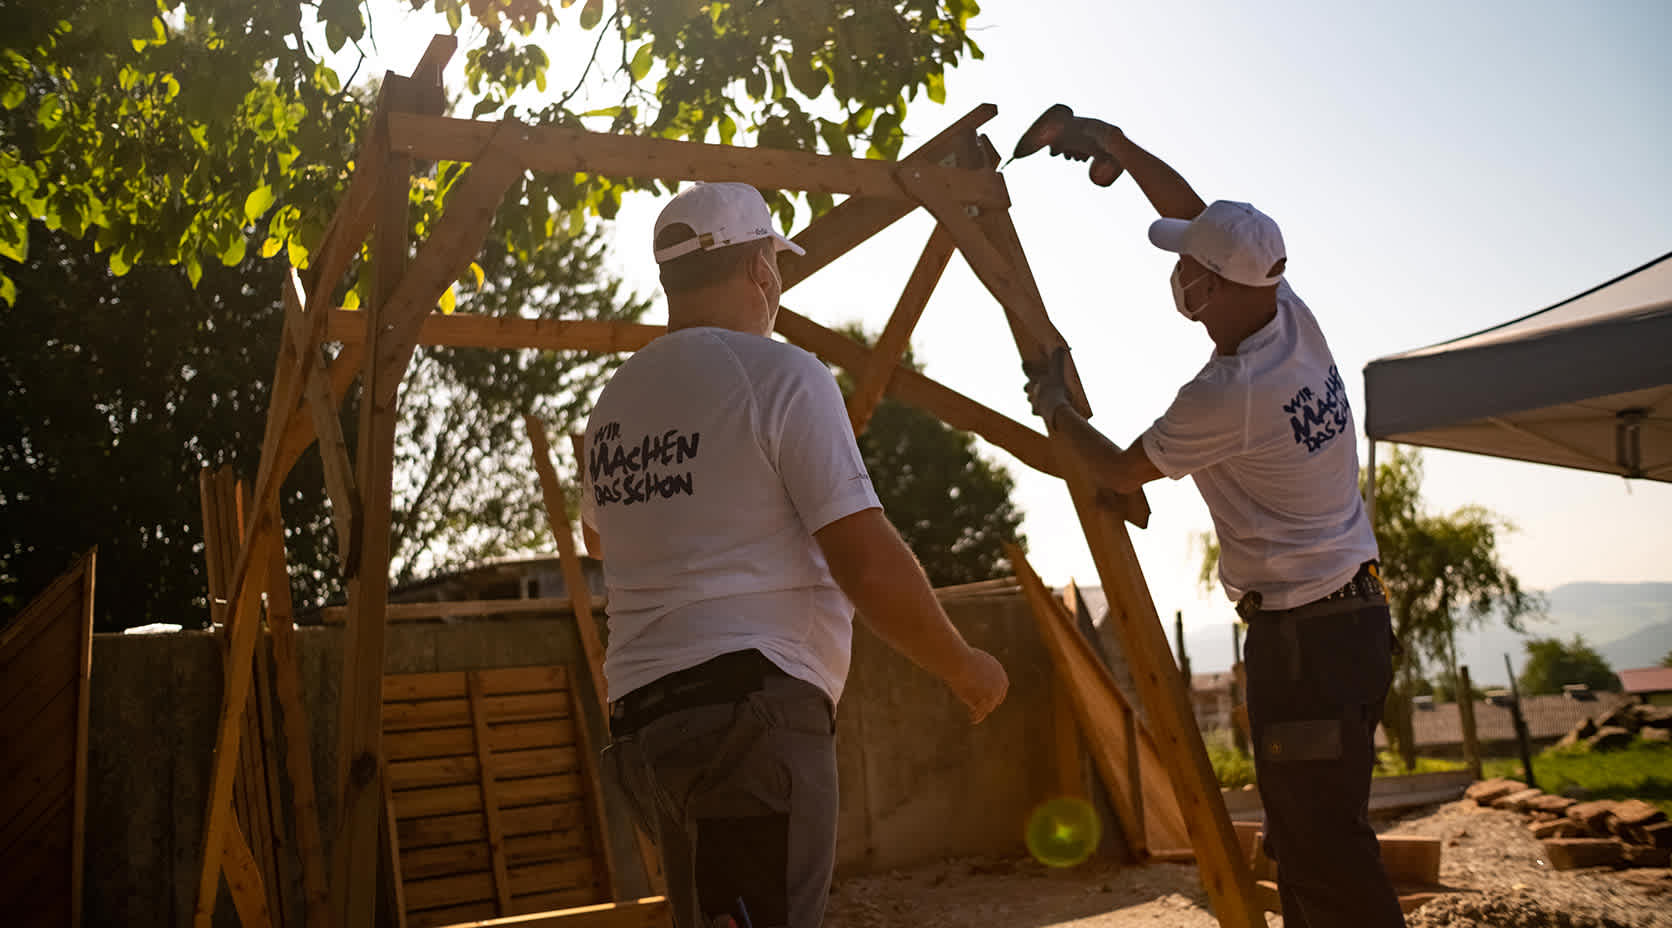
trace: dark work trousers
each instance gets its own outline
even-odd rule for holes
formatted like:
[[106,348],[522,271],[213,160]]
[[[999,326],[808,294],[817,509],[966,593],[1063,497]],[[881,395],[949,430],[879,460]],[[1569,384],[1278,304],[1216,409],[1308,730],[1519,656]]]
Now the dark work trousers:
[[1375,759],[1374,738],[1392,676],[1390,614],[1385,604],[1367,604],[1334,614],[1286,619],[1283,613],[1259,613],[1251,619],[1245,649],[1249,716],[1254,741],[1257,780],[1265,811],[1266,852],[1278,862],[1278,882],[1285,926],[1292,928],[1379,928],[1406,924],[1382,861],[1377,838],[1368,821],[1368,797]]
[[660,851],[676,928],[706,928],[716,915],[729,914],[742,926],[744,910],[753,928],[818,928],[822,923],[834,865],[838,792],[832,705],[822,691],[809,683],[783,675],[766,679],[764,688],[733,704],[704,705],[670,712],[615,740],[604,752],[603,774],[617,781],[629,800],[638,823],[651,835]]

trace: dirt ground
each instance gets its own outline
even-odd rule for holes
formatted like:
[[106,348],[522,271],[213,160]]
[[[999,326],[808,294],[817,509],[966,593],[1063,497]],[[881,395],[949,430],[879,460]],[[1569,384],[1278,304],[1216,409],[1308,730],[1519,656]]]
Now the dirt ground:
[[[839,881],[833,890],[826,928],[894,928],[1136,928],[1140,926],[1216,927],[1193,866],[1168,863],[1123,869],[1095,861],[1069,870],[1054,870],[1026,859],[1014,860],[951,860],[911,870]],[[1441,880],[1457,892],[1428,903],[1408,917],[1411,928],[1672,928],[1672,870],[1551,871],[1519,815],[1456,802],[1380,824],[1387,833],[1435,836],[1444,839]],[[1281,926],[1282,918],[1268,914],[1269,926]]]

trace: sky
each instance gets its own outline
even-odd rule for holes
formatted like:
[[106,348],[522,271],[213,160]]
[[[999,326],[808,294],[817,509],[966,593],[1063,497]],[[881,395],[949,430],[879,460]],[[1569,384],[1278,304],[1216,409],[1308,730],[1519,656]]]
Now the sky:
[[[982,102],[995,103],[1000,114],[983,129],[1002,153],[1043,108],[1058,102],[1110,122],[1179,170],[1203,198],[1251,201],[1281,224],[1289,252],[1288,280],[1318,316],[1348,385],[1364,461],[1362,369],[1372,359],[1464,335],[1566,299],[1672,250],[1672,55],[1672,6],[1661,1],[1364,4],[1195,2],[1114,5],[1093,0],[988,0],[970,26],[985,55],[948,73],[945,105],[915,102],[905,123],[908,150]],[[1124,446],[1156,418],[1212,351],[1204,329],[1177,316],[1166,283],[1174,258],[1149,246],[1144,232],[1155,214],[1128,177],[1104,190],[1087,182],[1084,165],[1038,155],[1006,166],[1013,216],[1049,313],[1073,350],[1100,429]],[[1442,451],[1425,451],[1424,497],[1435,512],[1480,503],[1515,525],[1501,541],[1502,560],[1530,588],[1547,589],[1573,581],[1672,581],[1672,486]],[[955,256],[912,339],[928,375],[1020,421],[1031,422],[1014,345],[999,307]],[[783,304],[831,327],[854,319],[880,332],[932,227],[919,211],[786,294]],[[1235,617],[1222,595],[1198,588],[1195,537],[1212,523],[1189,479],[1150,484],[1151,524],[1132,537],[1160,615],[1183,611],[1186,625],[1224,625]],[[1063,484],[988,448],[1015,475],[1031,562],[1049,583],[1097,584],[1096,573]],[[615,224],[614,267],[641,293],[656,293],[649,231],[661,201],[647,196],[628,201]],[[435,22],[373,4],[377,53],[364,72],[411,71]],[[571,29],[553,39],[554,86],[565,87],[561,63],[582,60],[594,35]],[[468,34],[448,76],[456,82]],[[666,321],[659,295],[649,322]]]

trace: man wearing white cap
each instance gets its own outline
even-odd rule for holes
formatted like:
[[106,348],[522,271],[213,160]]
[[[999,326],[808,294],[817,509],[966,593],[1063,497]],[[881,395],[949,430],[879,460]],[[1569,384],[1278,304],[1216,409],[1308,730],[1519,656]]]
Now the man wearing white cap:
[[947,619],[915,558],[883,515],[831,373],[813,355],[770,338],[782,291],[775,253],[802,249],[773,231],[764,198],[747,184],[692,185],[667,204],[655,224],[654,249],[668,303],[669,331],[630,358],[605,387],[588,422],[584,445],[583,518],[594,553],[606,557],[609,637],[605,666],[612,738],[604,766],[660,849],[677,928],[717,925],[814,928],[821,923],[833,868],[837,803],[834,714],[848,671],[855,604],[881,638],[948,685],[978,722],[1003,700],[1009,681],[996,659],[969,645]]
[[[1250,204],[1221,200],[1207,205],[1172,168],[1128,139],[1119,129],[1096,120],[1075,119],[1067,157],[1112,157],[1130,174],[1162,217],[1148,229],[1152,244],[1179,255],[1170,279],[1173,303],[1183,318],[1204,326],[1215,352],[1162,416],[1124,451],[1101,437],[1066,402],[1060,353],[1045,370],[1029,372],[1034,410],[1088,451],[1107,493],[1129,493],[1154,478],[1192,476],[1211,513],[1220,546],[1219,579],[1249,627],[1245,656],[1257,776],[1266,815],[1267,850],[1279,863],[1279,886],[1285,923],[1290,928],[1380,928],[1405,924],[1366,815],[1375,741],[1389,683],[1394,642],[1385,595],[1377,575],[1377,545],[1359,493],[1355,426],[1342,379],[1317,320],[1284,279],[1287,255],[1278,225]],[[1074,151],[1075,138],[1098,150]]]

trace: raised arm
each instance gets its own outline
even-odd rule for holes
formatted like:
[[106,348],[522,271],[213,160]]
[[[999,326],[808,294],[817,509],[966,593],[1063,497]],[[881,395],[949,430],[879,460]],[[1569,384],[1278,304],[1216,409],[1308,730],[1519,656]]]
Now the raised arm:
[[1125,168],[1160,215],[1165,218],[1193,219],[1205,209],[1206,204],[1181,175],[1165,162],[1130,140],[1118,127],[1092,119],[1094,124],[1089,133],[1096,142]]
[[968,707],[972,721],[979,722],[1002,702],[1008,689],[1008,677],[999,662],[988,653],[970,646],[946,616],[917,560],[880,509],[870,508],[852,514],[823,527],[814,536],[825,556],[832,576],[868,624],[884,641],[920,667],[945,682]]

